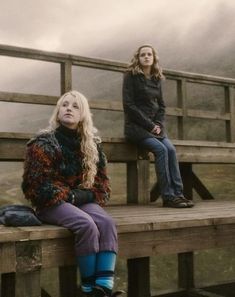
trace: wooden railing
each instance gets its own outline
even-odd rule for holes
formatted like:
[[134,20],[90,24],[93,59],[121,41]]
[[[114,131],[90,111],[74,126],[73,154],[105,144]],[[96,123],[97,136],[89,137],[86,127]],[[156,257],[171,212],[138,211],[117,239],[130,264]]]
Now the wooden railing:
[[[150,160],[139,152],[135,146],[126,143],[124,139],[103,138],[103,144],[105,152],[110,162],[122,162],[127,164],[127,204],[145,204],[145,206],[123,206],[110,208],[111,213],[116,220],[118,226],[121,255],[128,257],[128,297],[134,297],[150,296],[150,282],[149,257],[161,253],[178,252],[178,265],[179,285],[186,293],[194,288],[193,271],[193,250],[207,249],[215,247],[234,246],[235,220],[230,203],[226,204],[220,203],[221,211],[215,201],[215,206],[203,203],[186,213],[182,211],[170,211],[160,208],[153,209],[147,205],[149,201],[149,170]],[[194,187],[204,199],[210,199],[204,187],[192,171],[192,163],[235,163],[235,112],[234,95],[235,79],[231,79],[169,70],[164,70],[166,79],[176,81],[176,89],[177,107],[167,108],[167,115],[176,117],[178,125],[178,139],[174,140],[179,159],[187,197],[192,198],[192,188]],[[15,296],[20,297],[25,295],[21,292],[27,292],[29,297],[40,296],[40,268],[55,267],[59,266],[61,282],[61,296],[76,296],[76,269],[72,267],[63,267],[73,263],[71,234],[62,228],[53,226],[44,226],[40,227],[30,227],[14,229],[1,227],[1,250],[0,257],[3,264],[0,268],[2,275],[2,297]],[[72,66],[79,66],[118,72],[124,72],[128,64],[111,61],[9,46],[0,45],[0,55],[4,56],[45,61],[60,64],[60,89],[62,94],[72,88]],[[224,89],[224,112],[189,109],[187,105],[188,100],[187,89],[189,83],[218,86]],[[193,118],[226,121],[226,142],[185,141],[185,123],[187,118]],[[0,161],[22,161],[24,157],[25,144],[31,135],[22,133],[14,133],[0,132]],[[4,92],[0,92],[0,101],[33,104],[54,105],[59,97],[45,95]],[[122,111],[121,101],[94,100],[90,102],[91,108],[112,111]],[[39,259],[35,262],[35,254],[27,251],[31,245]],[[174,293],[161,296],[190,296]],[[36,287],[28,288],[28,282],[35,283]],[[24,263],[25,255],[28,260],[25,267]],[[9,288],[14,287],[14,292],[9,292]],[[199,293],[195,296],[208,296]],[[44,292],[43,296],[50,296]],[[72,260],[67,264],[68,259]]]
[[[185,134],[185,122],[187,118],[191,118],[215,120],[221,120],[226,122],[226,129],[225,133],[227,142],[235,142],[235,102],[234,95],[235,79],[212,76],[164,69],[164,73],[167,80],[172,80],[176,82],[177,86],[176,90],[177,94],[177,107],[168,107],[166,111],[167,115],[177,117],[177,138],[181,140],[186,139]],[[50,52],[4,45],[0,45],[0,55],[10,57],[38,60],[60,64],[60,86],[61,94],[73,88],[72,83],[72,67],[77,66],[116,72],[125,72],[128,63],[100,59],[90,58],[74,55]],[[222,87],[224,91],[224,112],[190,109],[187,107],[188,97],[187,99],[188,83],[204,85],[210,85]],[[52,96],[5,92],[0,92],[0,101],[50,105],[54,105],[59,97]],[[122,106],[121,101],[94,100],[90,102],[91,108],[116,111],[122,111]]]

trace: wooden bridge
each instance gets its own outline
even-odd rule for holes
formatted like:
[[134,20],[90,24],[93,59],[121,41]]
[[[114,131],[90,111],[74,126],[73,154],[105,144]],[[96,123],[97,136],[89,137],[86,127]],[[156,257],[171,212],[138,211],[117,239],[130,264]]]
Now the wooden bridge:
[[[164,70],[167,80],[172,80],[176,83],[177,103],[175,107],[167,108],[167,115],[177,119],[177,139],[172,140],[176,147],[185,188],[186,197],[192,198],[194,188],[204,201],[197,203],[193,209],[167,209],[159,207],[158,203],[150,203],[149,191],[150,185],[150,166],[152,159],[132,145],[125,142],[124,138],[103,138],[103,146],[109,162],[126,164],[127,202],[123,205],[109,205],[106,210],[114,217],[118,227],[120,251],[119,256],[127,259],[128,275],[128,297],[151,297],[149,257],[160,254],[178,254],[178,282],[179,288],[173,292],[157,293],[161,297],[185,296],[231,297],[235,291],[235,281],[204,288],[197,288],[194,279],[194,251],[213,248],[235,246],[235,201],[216,201],[193,171],[193,165],[202,163],[235,164],[235,111],[234,92],[235,80],[231,79],[174,71]],[[78,297],[76,267],[74,266],[73,239],[71,233],[66,229],[55,226],[44,225],[37,227],[20,227],[16,228],[0,226],[0,253],[1,297],[46,297],[51,296],[41,287],[40,278],[40,273],[43,268],[57,267],[60,283],[60,297]],[[123,72],[127,65],[123,63],[64,54],[0,45],[0,54],[4,56],[31,59],[56,63],[60,64],[61,93],[72,89],[72,67],[79,66],[110,71]],[[189,109],[187,103],[187,91],[191,84],[215,86],[224,89],[224,112]],[[190,118],[217,120],[225,121],[225,141],[214,142],[186,140],[186,121]],[[13,161],[22,162],[24,157],[25,144],[32,135],[23,133],[12,133],[0,132],[0,161]],[[0,92],[0,101],[34,104],[54,105],[59,97],[32,94]],[[89,103],[93,109],[122,112],[121,102],[113,101],[93,100]]]

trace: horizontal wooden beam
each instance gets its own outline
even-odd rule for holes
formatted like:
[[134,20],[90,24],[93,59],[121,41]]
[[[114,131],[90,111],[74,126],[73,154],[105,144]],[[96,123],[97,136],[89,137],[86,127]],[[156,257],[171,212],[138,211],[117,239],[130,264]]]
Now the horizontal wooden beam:
[[[0,132],[0,161],[23,161],[28,140],[34,136],[33,134],[17,133],[6,133]],[[127,162],[137,160],[137,148],[131,144],[127,144],[123,139],[107,138],[103,138],[102,146],[105,152],[107,157],[110,162]]]
[[[59,97],[60,96],[50,96],[46,95],[28,94],[23,93],[5,92],[0,92],[0,101],[8,102],[21,103],[33,104],[50,105],[55,105]],[[89,100],[89,104],[92,109],[100,110],[115,111],[123,111],[123,106],[121,100],[104,100],[101,99],[97,100]],[[189,117],[209,119],[230,120],[230,113],[224,113],[212,111],[205,111],[201,110],[187,109],[185,114]],[[167,107],[166,110],[166,115],[179,117],[183,116],[182,109],[177,107]]]
[[[97,69],[101,69],[113,71],[124,72],[128,66],[128,62],[123,62],[103,59],[91,58],[75,55],[46,51],[33,49],[0,44],[0,55],[5,56],[20,58],[40,60],[45,61],[59,63],[64,63],[69,60],[73,65],[78,66],[89,67]],[[235,79],[201,74],[178,71],[168,69],[164,69],[164,73],[166,77],[170,79],[179,80],[185,78],[190,81],[203,84],[214,83],[220,85],[235,85]]]
[[168,69],[164,69],[163,72],[169,80],[170,79],[177,80],[186,79],[187,83],[188,82],[203,84],[209,84],[222,86],[227,85],[235,85],[235,79],[209,75],[194,73],[187,72],[181,71],[177,71]]
[[206,119],[223,120],[230,120],[231,116],[231,114],[229,113],[225,113],[213,111],[195,110],[191,109],[187,109],[186,112],[187,117],[199,118]]
[[[173,142],[176,147],[178,158],[180,162],[199,163],[235,163],[235,143],[210,142],[196,141],[187,141],[173,140]],[[33,134],[0,132],[0,161],[23,161],[27,141],[34,136]],[[102,145],[109,161],[112,162],[129,162],[137,160],[139,157],[136,146],[126,142],[124,138],[104,138],[102,140]],[[151,160],[153,160],[152,154],[151,156]]]
[[0,45],[0,55],[5,56],[19,58],[38,60],[57,63],[64,63],[69,60],[73,65],[87,67],[91,67],[97,69],[103,69],[113,71],[117,71],[122,72],[126,70],[127,64],[122,62],[117,61],[94,58],[85,57],[81,56],[62,53],[27,48],[18,47],[6,45]]
[[38,95],[36,94],[17,93],[11,92],[1,92],[0,90],[0,101],[6,102],[17,103],[35,104],[48,105],[55,105],[59,97],[59,96]]

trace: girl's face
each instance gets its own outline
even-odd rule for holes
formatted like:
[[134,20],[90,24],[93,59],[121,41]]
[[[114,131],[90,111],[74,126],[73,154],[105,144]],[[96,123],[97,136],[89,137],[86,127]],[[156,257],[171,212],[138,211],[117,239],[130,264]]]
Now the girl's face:
[[71,129],[76,129],[81,119],[81,115],[78,103],[76,98],[75,98],[71,95],[67,95],[63,100],[59,108],[58,115],[58,119],[61,124]]
[[141,48],[141,49],[139,53],[139,62],[142,68],[148,68],[152,66],[153,64],[154,59],[153,54],[153,52],[151,48],[149,47],[145,47]]

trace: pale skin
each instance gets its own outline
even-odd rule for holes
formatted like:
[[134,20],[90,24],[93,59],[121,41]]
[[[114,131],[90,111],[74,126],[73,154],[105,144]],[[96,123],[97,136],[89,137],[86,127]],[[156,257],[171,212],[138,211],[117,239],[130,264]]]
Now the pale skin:
[[[152,48],[150,47],[144,47],[140,49],[139,56],[139,63],[143,71],[146,78],[149,78],[151,75],[151,68],[153,64],[154,60]],[[157,135],[161,133],[161,128],[159,125],[155,125],[151,132],[152,133]]]
[[80,123],[81,117],[80,110],[76,99],[71,95],[67,95],[63,100],[59,108],[58,115],[58,119],[61,124],[66,127],[70,129],[77,129],[78,125],[79,121]]

